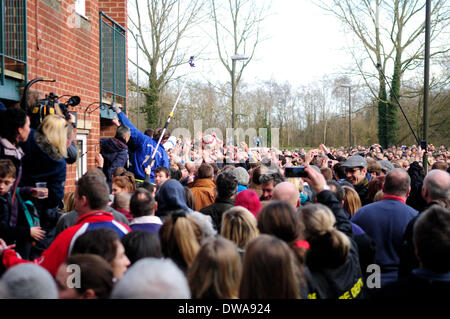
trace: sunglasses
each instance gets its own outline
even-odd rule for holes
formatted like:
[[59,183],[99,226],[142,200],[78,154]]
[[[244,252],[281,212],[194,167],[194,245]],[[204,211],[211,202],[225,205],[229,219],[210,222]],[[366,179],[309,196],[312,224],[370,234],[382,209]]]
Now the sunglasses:
[[351,173],[353,174],[357,172],[359,170],[361,170],[361,168],[345,168],[345,172],[347,173]]

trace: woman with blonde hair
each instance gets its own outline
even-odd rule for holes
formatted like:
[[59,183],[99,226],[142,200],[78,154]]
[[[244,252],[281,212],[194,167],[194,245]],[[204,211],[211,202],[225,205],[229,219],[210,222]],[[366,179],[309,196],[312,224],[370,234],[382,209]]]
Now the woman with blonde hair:
[[225,211],[222,217],[221,236],[234,242],[238,246],[238,250],[242,255],[248,243],[259,235],[259,232],[257,226],[257,221],[253,214],[247,209],[239,206],[235,206]]
[[64,213],[66,213],[75,210],[75,193],[73,190],[72,192],[66,193],[64,196]]
[[300,211],[299,217],[305,239],[310,245],[306,255],[306,264],[312,276],[308,298],[315,299],[353,299],[363,297],[364,293],[361,292],[364,287],[357,246],[353,239],[352,226],[340,202],[333,193],[327,187],[327,183],[323,175],[310,166],[305,169],[308,175],[307,181],[316,194],[317,204],[311,204],[303,207]]
[[159,235],[161,243],[162,252],[164,256],[173,260],[178,265],[180,269],[186,273],[200,249],[203,237],[202,229],[193,218],[189,214],[182,210],[178,210],[173,212],[164,222],[159,231]]
[[191,290],[191,294],[194,299],[231,299],[238,298],[239,288],[242,270],[242,264],[235,244],[227,239],[219,237],[211,239],[204,243],[194,260],[187,273],[188,282]]
[[48,198],[40,203],[44,203],[47,208],[63,207],[62,200],[64,196],[64,183],[66,179],[66,161],[68,141],[67,136],[67,129],[68,123],[63,117],[56,115],[47,115],[36,131],[32,128],[27,141],[21,144],[23,150],[25,154],[23,158],[23,174],[21,184],[23,186],[34,186],[38,182],[47,182]]
[[22,161],[23,165],[23,173],[20,186],[28,186],[35,187],[37,182],[46,182],[46,188],[48,191],[48,198],[36,200],[34,203],[40,215],[41,227],[47,232],[46,237],[38,243],[32,249],[34,253],[30,256],[30,260],[38,257],[49,245],[53,239],[56,223],[60,215],[59,210],[64,208],[63,197],[64,199],[64,186],[66,179],[66,164],[67,148],[70,143],[67,136],[68,128],[69,123],[62,116],[56,115],[47,115],[39,126],[37,130],[32,129],[26,141],[20,144],[25,154]]
[[52,145],[57,149],[59,153],[65,157],[67,156],[68,127],[68,123],[62,116],[54,115],[48,115],[43,121],[37,129],[47,138],[51,145]]
[[311,298],[326,299],[351,298],[361,297],[360,291],[363,286],[358,251],[355,242],[345,233],[336,228],[334,224],[341,224],[345,218],[346,223],[350,224],[343,211],[340,214],[339,218],[341,221],[337,223],[335,215],[328,207],[322,204],[310,204],[301,209],[300,219],[304,226],[304,235],[310,246],[306,256],[306,264],[312,275],[314,288],[310,293]]
[[354,216],[354,215],[362,206],[362,204],[360,198],[358,194],[353,187],[347,186],[343,185],[345,186],[342,186],[343,194],[343,207],[345,211],[349,214],[350,218]]

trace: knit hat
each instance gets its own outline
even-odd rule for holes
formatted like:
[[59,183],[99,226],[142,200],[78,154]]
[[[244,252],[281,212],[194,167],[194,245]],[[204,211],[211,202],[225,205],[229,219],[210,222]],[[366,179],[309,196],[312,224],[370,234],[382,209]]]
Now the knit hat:
[[210,134],[208,134],[203,137],[202,141],[205,148],[211,148],[211,149],[215,147],[216,142],[216,138],[212,135]]
[[250,178],[250,177],[246,169],[242,167],[237,167],[232,171],[233,173],[236,177],[239,185],[244,185],[244,186],[248,185]]
[[255,191],[251,190],[243,190],[236,196],[235,201],[235,206],[241,206],[247,209],[256,217],[257,217],[262,208],[258,194]]

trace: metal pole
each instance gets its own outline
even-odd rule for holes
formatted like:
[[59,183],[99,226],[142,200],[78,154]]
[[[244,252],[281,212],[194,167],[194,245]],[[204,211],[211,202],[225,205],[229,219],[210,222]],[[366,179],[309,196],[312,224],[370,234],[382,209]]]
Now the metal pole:
[[136,100],[137,116],[137,129],[140,130],[140,115],[139,96],[139,62],[138,38],[140,37],[139,33],[137,36],[136,34],[136,55],[137,73],[137,84],[136,82],[137,88]]
[[351,88],[349,85],[348,89],[349,87],[349,149],[352,145],[352,138],[351,133],[352,135],[352,130],[351,113]]
[[[234,135],[235,123],[235,81],[235,70],[236,60],[234,59],[232,59],[232,68],[231,77],[232,77],[231,81],[232,89],[232,125],[233,133]],[[233,142],[234,140],[234,136],[232,136]],[[234,141],[233,144],[234,146]]]
[[428,172],[428,168],[427,151],[428,119],[428,113],[429,91],[429,70],[430,48],[430,9],[431,5],[430,0],[426,0],[426,9],[425,32],[425,50],[424,73],[424,94],[423,101],[424,99],[423,112],[423,139],[425,147],[423,158],[423,166],[425,174]]

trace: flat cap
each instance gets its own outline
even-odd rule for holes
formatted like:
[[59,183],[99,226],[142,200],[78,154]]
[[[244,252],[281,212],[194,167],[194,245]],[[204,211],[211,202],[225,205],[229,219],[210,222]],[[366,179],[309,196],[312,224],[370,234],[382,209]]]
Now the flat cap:
[[395,168],[393,164],[390,161],[386,160],[380,160],[379,163],[381,164],[382,170],[386,172],[387,173],[394,169]]
[[344,167],[360,167],[367,168],[367,162],[362,156],[358,155],[354,155],[347,159],[341,166]]

